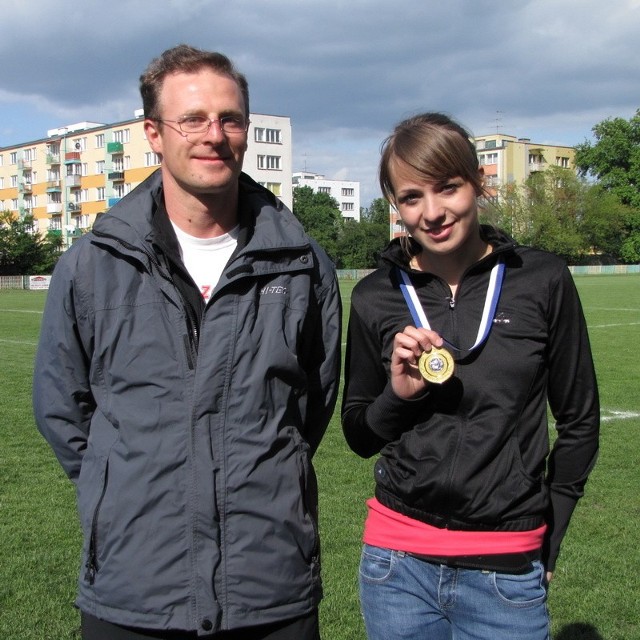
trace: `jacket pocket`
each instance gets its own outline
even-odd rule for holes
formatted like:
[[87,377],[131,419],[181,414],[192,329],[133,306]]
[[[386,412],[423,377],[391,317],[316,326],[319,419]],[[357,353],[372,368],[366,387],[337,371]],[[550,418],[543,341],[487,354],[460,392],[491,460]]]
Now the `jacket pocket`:
[[98,562],[98,521],[101,506],[105,496],[108,484],[109,468],[109,462],[107,459],[105,467],[102,486],[98,500],[92,514],[87,557],[85,568],[86,569],[84,579],[88,584],[93,585],[95,580],[95,576],[99,569]]

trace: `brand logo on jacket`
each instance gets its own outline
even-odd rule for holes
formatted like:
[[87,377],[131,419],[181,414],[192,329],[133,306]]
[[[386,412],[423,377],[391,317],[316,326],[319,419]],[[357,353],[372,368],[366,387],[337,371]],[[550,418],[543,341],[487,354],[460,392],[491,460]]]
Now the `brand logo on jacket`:
[[260,290],[260,295],[287,295],[287,287],[282,285],[267,285]]
[[499,312],[501,313],[497,313],[493,320],[493,323],[496,324],[503,325],[510,324],[511,320],[504,312]]

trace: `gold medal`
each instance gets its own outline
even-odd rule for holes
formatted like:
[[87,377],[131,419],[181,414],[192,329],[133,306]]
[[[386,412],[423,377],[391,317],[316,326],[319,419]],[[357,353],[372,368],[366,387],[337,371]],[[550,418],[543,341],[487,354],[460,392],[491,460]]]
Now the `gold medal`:
[[423,353],[420,357],[418,364],[419,370],[424,379],[432,383],[440,384],[446,381],[453,375],[454,369],[454,361],[450,352],[443,348],[432,347],[430,351]]

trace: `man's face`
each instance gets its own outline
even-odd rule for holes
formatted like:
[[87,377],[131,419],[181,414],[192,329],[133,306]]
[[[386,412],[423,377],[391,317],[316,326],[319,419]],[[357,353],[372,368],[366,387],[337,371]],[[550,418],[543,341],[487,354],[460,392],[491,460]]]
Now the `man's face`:
[[[163,183],[165,189],[171,189],[176,196],[226,195],[236,190],[247,145],[247,132],[225,133],[218,122],[213,122],[207,131],[195,134],[183,134],[176,122],[159,123],[148,119],[145,123],[145,132],[152,150],[162,156]],[[160,119],[164,121],[177,121],[186,116],[201,116],[214,120],[231,115],[237,115],[247,118],[242,93],[236,82],[228,76],[221,75],[210,69],[203,69],[193,73],[179,73],[168,75],[165,79],[159,94],[159,105]]]

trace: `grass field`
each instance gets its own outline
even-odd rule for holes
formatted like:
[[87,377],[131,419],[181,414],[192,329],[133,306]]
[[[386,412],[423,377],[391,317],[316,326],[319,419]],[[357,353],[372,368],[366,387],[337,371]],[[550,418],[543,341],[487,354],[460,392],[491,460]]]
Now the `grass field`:
[[[640,364],[640,275],[601,275],[576,278],[587,317],[600,386],[603,421],[600,458],[588,484],[585,498],[579,503],[562,550],[549,598],[555,640],[640,640],[640,487],[638,466],[640,446]],[[31,410],[31,373],[45,292],[0,291],[0,580],[0,640],[69,640],[78,639],[78,613],[73,607],[80,546],[74,491],[34,426]],[[350,453],[343,440],[337,411],[316,457],[320,487],[325,599],[321,608],[322,640],[364,640],[357,598],[357,573],[365,501],[373,489],[372,464]],[[342,282],[346,324],[352,282]]]

